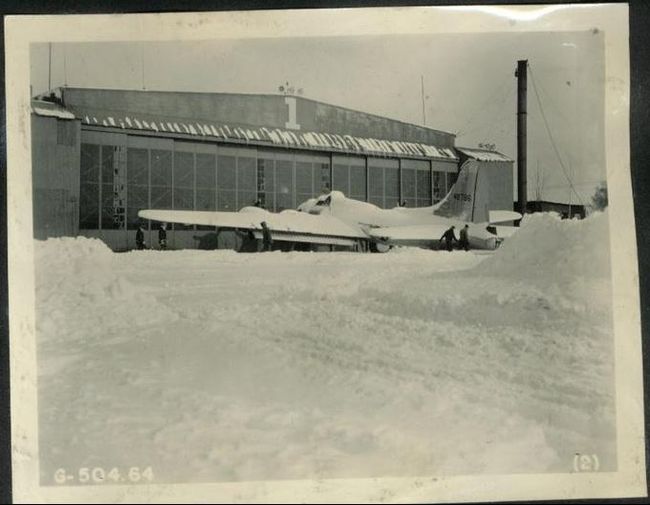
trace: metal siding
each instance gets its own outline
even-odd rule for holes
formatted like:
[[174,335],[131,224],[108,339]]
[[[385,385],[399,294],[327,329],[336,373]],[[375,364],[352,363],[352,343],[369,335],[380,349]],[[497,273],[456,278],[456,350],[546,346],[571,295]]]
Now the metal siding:
[[[271,128],[285,129],[290,116],[284,95],[258,95],[215,93],[200,93],[64,88],[63,93],[64,104],[80,118],[88,116],[92,124],[92,116],[103,117],[126,118],[157,122],[160,117],[176,118],[177,123],[193,124],[217,122],[243,126],[265,126]],[[396,120],[299,97],[289,97],[296,100],[296,120],[300,127],[298,131],[347,134],[357,136],[433,144],[442,147],[453,147],[456,137],[452,134]]]
[[454,160],[446,161],[435,160],[431,160],[432,166],[432,170],[435,172],[448,172],[457,173],[459,169],[460,164]]
[[80,143],[104,145],[113,145],[126,146],[127,142],[127,135],[122,133],[118,133],[99,131],[90,131],[82,128],[81,133]]
[[[152,149],[162,149],[171,150],[175,141],[176,147],[198,152],[217,152],[221,154],[241,154],[245,151],[253,156],[265,154],[274,159],[288,158],[307,159],[314,161],[329,160],[327,154],[314,152],[314,157],[302,151],[298,156],[282,147],[265,149],[252,147],[248,148],[224,145],[213,142],[186,142],[156,136],[132,135],[107,131],[81,131],[81,142],[100,144],[137,146]],[[512,162],[481,162],[481,178],[479,185],[488,185],[489,196],[484,196],[482,201],[475,203],[482,209],[512,209],[512,187],[513,181]],[[39,179],[41,186],[49,187],[50,181],[43,177],[56,172],[48,167],[48,162],[54,166],[58,163],[69,164],[74,157],[70,159],[71,154],[65,150],[61,152],[55,145],[55,155],[51,156],[52,147],[47,144],[56,141],[56,130],[48,130],[47,121],[56,121],[48,118],[39,118],[38,126],[34,126],[37,122],[33,123],[34,152],[39,152],[33,157],[43,160],[42,166],[45,176],[34,175]],[[119,231],[108,230],[104,232],[83,231],[86,235],[100,236],[115,249],[134,247],[134,232],[118,235]],[[190,230],[179,232],[178,240],[170,229],[170,246],[197,247],[191,236]],[[450,173],[458,173],[457,160],[444,161],[432,160],[432,170]],[[399,156],[395,155],[391,160],[371,156],[370,163],[376,165],[397,163]],[[77,201],[79,194],[79,142],[76,148],[75,176]],[[49,208],[57,205],[53,202],[50,207],[44,206],[41,210],[42,215],[48,212],[53,214]],[[365,157],[344,156],[348,159],[352,158],[366,161]],[[40,201],[46,202],[47,198],[41,196]],[[321,172],[316,172],[319,179]],[[78,129],[80,123],[75,122]]]
[[[299,107],[309,108],[310,112],[314,111],[313,121],[303,120],[306,128],[314,131],[333,132],[338,132],[360,137],[372,137],[384,139],[437,144],[442,147],[453,147],[455,140],[454,134],[439,131],[375,115],[323,103],[299,101]],[[308,113],[302,117],[310,117]]]
[[[33,223],[34,237],[39,239],[62,236],[75,236],[78,231],[79,180],[80,146],[78,141],[80,134],[80,125],[78,121],[60,120],[32,115],[32,187]],[[67,140],[74,139],[71,146]],[[57,140],[66,140],[62,145]],[[59,127],[63,130],[60,134]]]

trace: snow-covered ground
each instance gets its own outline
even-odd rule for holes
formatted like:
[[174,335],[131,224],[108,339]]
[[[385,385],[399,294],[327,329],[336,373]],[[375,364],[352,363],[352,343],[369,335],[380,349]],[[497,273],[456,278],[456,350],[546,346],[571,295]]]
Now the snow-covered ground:
[[323,253],[286,253],[240,254],[230,251],[143,251],[115,254],[96,239],[54,239],[36,243],[37,310],[41,476],[44,484],[51,483],[56,468],[151,466],[158,482],[205,481],[571,471],[574,453],[598,454],[602,469],[615,469],[614,383],[607,214],[600,214],[583,221],[561,221],[547,214],[528,218],[525,226],[493,255],[400,248],[385,254]]

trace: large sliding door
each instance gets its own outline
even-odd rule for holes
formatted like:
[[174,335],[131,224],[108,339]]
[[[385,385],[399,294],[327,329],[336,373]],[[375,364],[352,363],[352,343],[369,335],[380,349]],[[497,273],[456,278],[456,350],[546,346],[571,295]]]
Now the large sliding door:
[[421,160],[401,159],[402,179],[402,200],[407,207],[419,207],[428,206],[432,204],[431,193],[432,188],[431,183],[431,167],[429,161]]
[[458,166],[456,162],[451,162],[437,161],[431,161],[432,167],[432,177],[431,184],[433,200],[433,203],[437,203],[445,197],[457,179]]
[[367,180],[366,161],[365,157],[353,156],[336,155],[332,157],[333,168],[332,170],[333,178],[332,182],[334,190],[343,192],[345,196],[358,200],[367,201]]
[[388,159],[368,157],[368,182],[369,194],[368,201],[382,208],[393,208],[399,205],[400,192],[399,163],[397,159]]
[[331,186],[329,157],[299,153],[293,153],[260,149],[257,154],[258,198],[263,206],[270,211],[279,212],[286,209],[294,209],[303,202],[329,191]]

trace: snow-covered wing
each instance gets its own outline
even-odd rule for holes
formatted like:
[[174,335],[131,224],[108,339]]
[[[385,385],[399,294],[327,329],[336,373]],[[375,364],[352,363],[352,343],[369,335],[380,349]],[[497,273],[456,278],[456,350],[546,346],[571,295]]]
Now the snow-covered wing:
[[150,209],[138,211],[138,216],[142,218],[157,221],[171,223],[176,223],[190,225],[194,224],[199,225],[224,227],[225,228],[232,228],[253,229],[260,228],[260,223],[266,220],[270,213],[262,209],[255,208],[255,211],[237,212],[226,212],[179,210],[154,210]]
[[266,222],[270,229],[274,238],[317,243],[332,243],[332,238],[346,239],[342,245],[350,245],[352,240],[368,237],[359,229],[355,229],[336,218],[328,215],[313,215],[293,210],[286,210],[279,213],[273,213],[254,207],[246,207],[238,212],[215,212],[172,210],[142,210],[137,214],[142,218],[164,222],[213,226],[223,228],[236,228],[244,230],[261,230],[261,222]]
[[449,227],[449,224],[429,224],[425,225],[400,226],[392,227],[374,228],[368,231],[371,236],[385,242],[397,244],[403,242],[437,242]]

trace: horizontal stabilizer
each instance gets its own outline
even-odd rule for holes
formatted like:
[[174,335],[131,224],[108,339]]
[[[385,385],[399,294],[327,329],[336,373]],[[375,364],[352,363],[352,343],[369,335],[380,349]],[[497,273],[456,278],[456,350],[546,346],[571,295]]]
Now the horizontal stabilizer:
[[520,213],[514,211],[504,210],[489,210],[489,224],[496,224],[515,221],[519,220],[523,217]]

